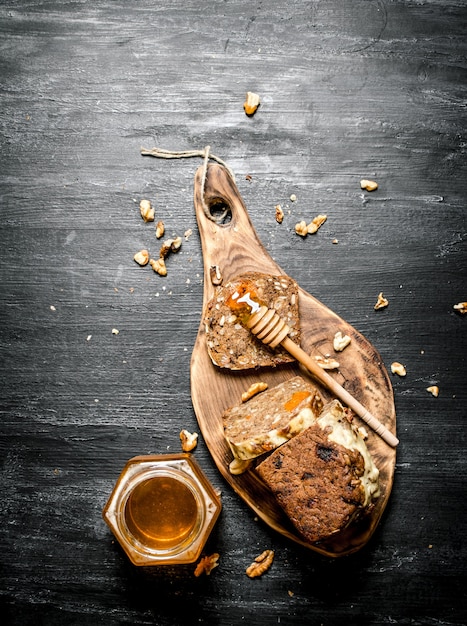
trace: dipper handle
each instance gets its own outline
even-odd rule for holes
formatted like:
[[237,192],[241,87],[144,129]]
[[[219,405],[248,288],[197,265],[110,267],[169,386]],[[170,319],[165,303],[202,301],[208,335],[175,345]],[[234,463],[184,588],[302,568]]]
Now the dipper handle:
[[276,348],[279,344],[286,350],[298,361],[305,366],[314,377],[332,392],[335,396],[349,407],[389,445],[393,447],[397,447],[399,440],[392,433],[355,398],[313,360],[304,350],[288,337],[290,328],[279,316],[275,311],[263,306],[250,317],[246,324],[253,334],[258,337],[261,341],[272,348]]

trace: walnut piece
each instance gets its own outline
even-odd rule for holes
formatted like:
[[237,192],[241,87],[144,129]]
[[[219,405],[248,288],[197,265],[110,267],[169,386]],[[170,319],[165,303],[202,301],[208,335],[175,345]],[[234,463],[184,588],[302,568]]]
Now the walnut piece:
[[389,302],[384,296],[382,291],[378,295],[377,301],[375,305],[374,306],[374,310],[378,310],[387,307],[389,303]]
[[341,331],[337,331],[335,334],[333,341],[333,345],[334,349],[336,352],[340,352],[344,350],[351,342],[351,338],[347,335],[343,335]]
[[455,310],[462,314],[466,314],[467,312],[467,302],[460,302],[460,303],[453,305],[454,310]]
[[254,562],[246,569],[246,573],[248,577],[253,578],[258,577],[265,573],[271,566],[273,562],[274,556],[274,550],[265,550],[259,556],[255,558]]
[[319,355],[318,354],[315,358],[315,359],[317,363],[322,369],[327,370],[331,370],[338,369],[340,365],[338,361],[329,357],[323,357]]
[[268,384],[264,382],[257,382],[252,384],[246,392],[242,393],[242,402],[247,402],[249,399],[268,388]]
[[193,450],[197,446],[198,438],[198,433],[191,433],[184,429],[180,433],[180,437],[182,449],[185,452],[189,452]]
[[137,252],[134,256],[134,261],[141,266],[144,266],[148,264],[149,260],[149,254],[148,250],[144,249]]
[[434,385],[426,388],[426,392],[427,391],[433,395],[434,397],[438,397],[439,393],[439,387],[435,385]]
[[308,234],[313,234],[317,232],[318,230],[327,219],[327,215],[317,215],[307,226],[307,230]]
[[295,225],[295,233],[303,237],[306,237],[308,233],[307,223],[303,220]]
[[210,268],[210,273],[211,283],[215,286],[217,286],[221,284],[223,279],[218,265],[212,265]]
[[202,557],[198,563],[194,572],[194,576],[198,577],[202,574],[210,575],[213,569],[219,565],[218,561],[220,556],[218,553],[214,553],[208,556]]
[[275,206],[275,218],[276,220],[280,225],[283,221],[284,217],[284,213],[282,208],[279,204]]
[[378,183],[374,181],[365,179],[360,180],[360,185],[361,189],[364,189],[369,192],[374,191],[378,188]]
[[164,259],[167,257],[170,252],[177,252],[180,248],[182,244],[182,239],[179,235],[179,237],[167,239],[163,243],[160,250],[160,257]]
[[247,92],[246,96],[246,100],[243,105],[245,113],[248,117],[254,115],[260,104],[260,98],[258,94],[251,92]]
[[327,215],[317,215],[308,225],[304,220],[300,222],[295,225],[295,231],[299,236],[305,237],[309,234],[315,234],[318,230],[327,219]]
[[163,221],[158,221],[157,225],[156,226],[156,238],[159,239],[164,235],[165,231],[165,227]]
[[396,374],[402,377],[406,376],[406,368],[401,363],[397,362],[393,362],[391,365],[391,370],[393,374]]
[[232,475],[239,475],[243,473],[251,466],[252,462],[251,460],[242,460],[234,458],[229,465],[229,470]]
[[162,276],[166,276],[167,274],[167,270],[165,262],[163,258],[156,259],[158,260],[150,259],[149,263],[154,271],[157,273]]
[[140,205],[139,206],[141,215],[144,221],[147,222],[154,221],[154,217],[155,213],[154,209],[151,204],[152,203],[148,200],[144,200],[144,199],[140,201]]

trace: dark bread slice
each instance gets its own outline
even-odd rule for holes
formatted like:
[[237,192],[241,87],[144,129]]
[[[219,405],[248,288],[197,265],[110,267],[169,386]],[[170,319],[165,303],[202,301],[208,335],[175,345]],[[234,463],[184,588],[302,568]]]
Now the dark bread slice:
[[214,294],[207,306],[204,317],[208,353],[214,364],[220,367],[235,370],[239,370],[281,365],[295,361],[292,356],[280,346],[274,350],[265,345],[245,327],[239,314],[230,307],[227,302],[236,289],[246,284],[251,285],[259,302],[275,310],[278,314],[290,327],[289,337],[298,344],[300,343],[300,332],[297,283],[287,275],[275,276],[252,272],[238,276],[224,285],[216,286]]
[[342,530],[371,508],[372,504],[379,494],[379,473],[362,438],[352,427],[341,404],[336,399],[324,408],[317,422],[277,449],[256,467],[257,472],[276,497],[278,502],[302,537],[308,542],[316,543]]

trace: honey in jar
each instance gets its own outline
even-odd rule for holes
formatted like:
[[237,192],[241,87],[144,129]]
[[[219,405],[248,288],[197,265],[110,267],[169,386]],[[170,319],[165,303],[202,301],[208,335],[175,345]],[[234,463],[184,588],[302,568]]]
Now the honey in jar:
[[128,462],[121,474],[103,511],[104,519],[131,560],[136,565],[146,565],[186,563],[194,562],[198,557],[220,512],[221,506],[219,498],[199,466],[189,454],[173,455],[151,455],[135,457]]

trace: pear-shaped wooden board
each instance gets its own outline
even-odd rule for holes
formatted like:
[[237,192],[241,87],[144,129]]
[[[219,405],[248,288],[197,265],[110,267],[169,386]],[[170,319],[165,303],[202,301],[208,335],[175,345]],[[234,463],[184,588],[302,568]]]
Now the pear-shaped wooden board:
[[[272,387],[297,374],[309,379],[319,389],[325,401],[331,399],[329,392],[321,386],[297,363],[274,368],[235,371],[215,366],[208,355],[203,317],[207,305],[213,295],[215,287],[212,280],[213,267],[217,268],[224,282],[246,272],[252,271],[275,275],[286,274],[269,255],[258,238],[233,178],[223,165],[210,163],[205,171],[202,165],[196,172],[194,186],[194,200],[202,247],[204,266],[204,293],[203,312],[191,360],[191,392],[193,405],[202,435],[221,474],[230,485],[264,522],[283,535],[300,544],[327,556],[336,557],[352,553],[364,546],[373,534],[388,501],[393,482],[396,451],[366,426],[369,435],[367,445],[380,472],[381,494],[374,509],[361,521],[317,544],[309,544],[300,537],[267,488],[253,470],[233,476],[229,471],[229,464],[233,457],[223,434],[222,415],[227,408],[242,401],[240,396],[252,383],[262,380]],[[359,400],[369,411],[393,433],[397,427],[392,387],[386,370],[378,353],[365,337],[314,297],[299,287],[299,306],[302,348],[311,355],[335,354],[332,343],[335,333],[339,330],[351,337],[351,343],[344,351],[338,354],[339,368],[333,375],[343,387]],[[219,207],[223,208],[230,214],[230,221],[215,220]]]

